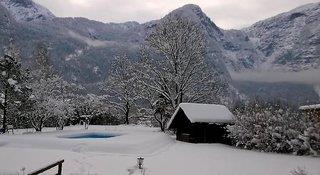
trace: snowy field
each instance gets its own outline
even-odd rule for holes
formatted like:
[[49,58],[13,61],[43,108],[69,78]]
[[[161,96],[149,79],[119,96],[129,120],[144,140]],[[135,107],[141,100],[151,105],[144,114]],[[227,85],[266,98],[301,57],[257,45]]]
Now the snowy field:
[[[28,134],[21,131],[17,134],[0,135],[0,175],[15,174],[23,174],[22,167],[26,168],[25,173],[42,167],[59,159],[65,159],[63,166],[63,174],[68,175],[131,175],[139,174],[152,175],[257,175],[291,175],[290,171],[299,167],[306,170],[311,175],[320,175],[320,158],[264,153],[242,150],[220,144],[193,144],[180,142],[176,141],[171,137],[163,133],[159,132],[157,128],[150,128],[139,126],[90,126],[89,130],[85,130],[81,127],[68,127],[63,131],[56,131],[52,129],[46,129],[46,132],[33,134],[32,132]],[[78,139],[60,138],[81,133],[94,133],[105,133],[119,135],[115,137],[99,139]],[[136,159],[139,155],[145,157],[145,169],[143,173],[136,168]]]

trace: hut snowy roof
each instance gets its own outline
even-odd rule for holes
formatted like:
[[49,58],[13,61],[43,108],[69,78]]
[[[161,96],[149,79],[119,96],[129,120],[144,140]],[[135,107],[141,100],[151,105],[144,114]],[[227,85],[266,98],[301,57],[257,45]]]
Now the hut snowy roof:
[[313,110],[320,109],[320,104],[315,104],[313,105],[300,106],[299,108],[301,110]]
[[188,103],[181,103],[176,110],[167,125],[168,129],[170,127],[177,116],[178,112],[182,110],[183,111],[185,115],[191,123],[198,123],[196,122],[203,123],[229,123],[233,122],[233,115],[226,106],[222,105],[208,104]]

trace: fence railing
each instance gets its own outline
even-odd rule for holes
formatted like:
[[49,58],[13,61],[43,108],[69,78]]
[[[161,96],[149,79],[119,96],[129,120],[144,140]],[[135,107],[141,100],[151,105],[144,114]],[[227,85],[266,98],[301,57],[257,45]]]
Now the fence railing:
[[56,162],[45,167],[30,173],[27,174],[30,175],[37,175],[44,172],[57,166],[58,166],[58,173],[55,175],[61,175],[62,173],[62,165],[64,161],[65,160],[60,160]]

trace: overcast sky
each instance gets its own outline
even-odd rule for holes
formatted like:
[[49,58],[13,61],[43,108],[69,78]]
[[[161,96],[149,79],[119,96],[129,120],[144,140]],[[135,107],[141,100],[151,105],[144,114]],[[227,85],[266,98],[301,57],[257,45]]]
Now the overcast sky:
[[237,29],[248,26],[258,21],[275,15],[287,11],[304,4],[315,2],[319,2],[319,0],[33,0],[36,2],[46,7],[53,12],[56,16],[63,17],[84,17],[95,20],[105,22],[117,22],[136,21],[141,23],[160,18],[169,12],[177,8],[190,3],[199,5],[206,14],[220,27],[226,29],[232,28]]

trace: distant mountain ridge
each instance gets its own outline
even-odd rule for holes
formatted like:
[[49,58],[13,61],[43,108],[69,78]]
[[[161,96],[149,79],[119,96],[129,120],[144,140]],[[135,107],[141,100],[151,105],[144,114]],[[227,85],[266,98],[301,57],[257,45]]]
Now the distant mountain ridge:
[[[19,47],[23,48],[22,52],[26,63],[30,62],[34,44],[39,41],[44,41],[49,44],[54,65],[57,70],[69,81],[85,84],[97,83],[104,80],[110,67],[110,61],[115,55],[125,52],[133,59],[137,58],[139,54],[139,47],[143,44],[146,37],[162,19],[140,24],[136,22],[116,23],[104,23],[83,18],[62,18],[56,17],[47,9],[29,0],[1,0],[0,7],[0,24],[4,23],[0,27],[0,46],[6,45],[9,38],[13,36]],[[167,15],[184,17],[200,26],[207,39],[207,60],[209,64],[219,71],[222,77],[232,85],[229,72],[235,72],[263,70],[292,71],[299,71],[311,69],[320,69],[320,3],[313,3],[256,23],[249,27],[241,30],[224,30],[218,27],[210,18],[205,15],[199,6],[191,4],[186,5],[173,11]]]
[[26,21],[43,20],[52,19],[56,17],[49,11],[49,10],[42,6],[33,2],[32,0],[1,0],[1,4],[8,9],[13,17],[18,21]]

